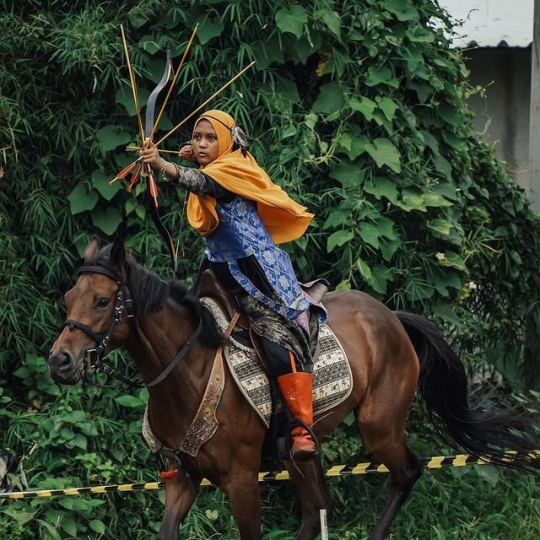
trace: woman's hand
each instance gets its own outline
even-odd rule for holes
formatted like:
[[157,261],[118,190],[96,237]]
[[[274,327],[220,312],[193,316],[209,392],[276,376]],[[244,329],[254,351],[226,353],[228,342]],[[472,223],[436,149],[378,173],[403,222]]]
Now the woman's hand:
[[155,170],[159,170],[163,167],[165,163],[163,159],[160,155],[158,149],[155,145],[150,144],[145,148],[141,149],[139,153],[140,157],[143,162],[148,164]]
[[191,144],[185,144],[180,148],[179,152],[179,156],[184,159],[190,161],[194,162],[196,160],[193,153],[193,149]]

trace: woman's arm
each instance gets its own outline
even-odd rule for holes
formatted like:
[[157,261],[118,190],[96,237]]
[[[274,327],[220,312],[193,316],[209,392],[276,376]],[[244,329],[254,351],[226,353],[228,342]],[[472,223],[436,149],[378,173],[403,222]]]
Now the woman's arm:
[[216,198],[229,198],[231,194],[212,179],[201,171],[191,167],[184,167],[177,164],[164,160],[160,155],[157,147],[153,146],[140,151],[140,156],[143,162],[149,164],[153,170],[160,173],[172,183],[175,185],[179,185],[185,189],[198,195],[210,195]]

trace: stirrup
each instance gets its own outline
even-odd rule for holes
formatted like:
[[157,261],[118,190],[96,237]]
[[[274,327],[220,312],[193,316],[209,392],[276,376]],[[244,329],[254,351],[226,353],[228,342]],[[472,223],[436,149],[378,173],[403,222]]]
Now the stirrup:
[[[320,444],[315,434],[311,428],[299,419],[295,418],[286,423],[286,431],[287,435],[286,439],[287,459],[305,461],[315,458],[320,452]],[[296,437],[293,436],[293,430],[296,428],[301,428],[306,433],[297,435],[299,439],[309,436],[309,437],[314,449],[308,449],[304,447],[295,448]]]

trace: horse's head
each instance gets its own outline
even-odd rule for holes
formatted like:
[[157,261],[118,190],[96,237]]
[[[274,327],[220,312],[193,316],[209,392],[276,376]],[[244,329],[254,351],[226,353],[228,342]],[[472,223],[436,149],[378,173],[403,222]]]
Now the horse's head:
[[50,351],[48,362],[52,378],[61,384],[74,384],[78,382],[85,368],[98,362],[112,350],[125,343],[129,334],[128,309],[130,303],[129,292],[125,285],[125,275],[126,251],[122,241],[117,240],[112,245],[100,250],[98,240],[92,240],[87,247],[85,253],[85,264],[79,270],[79,277],[74,287],[67,292],[65,296],[67,315],[63,330]]

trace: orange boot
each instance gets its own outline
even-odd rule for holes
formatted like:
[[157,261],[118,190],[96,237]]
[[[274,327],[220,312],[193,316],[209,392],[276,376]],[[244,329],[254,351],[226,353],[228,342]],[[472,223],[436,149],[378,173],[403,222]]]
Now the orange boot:
[[[312,376],[310,373],[300,372],[295,372],[279,376],[278,375],[277,379],[281,392],[293,416],[311,428],[313,422],[313,409]],[[302,426],[294,426],[291,431],[291,450],[290,455],[292,460],[307,460],[313,458],[318,450],[317,446],[310,433]]]

